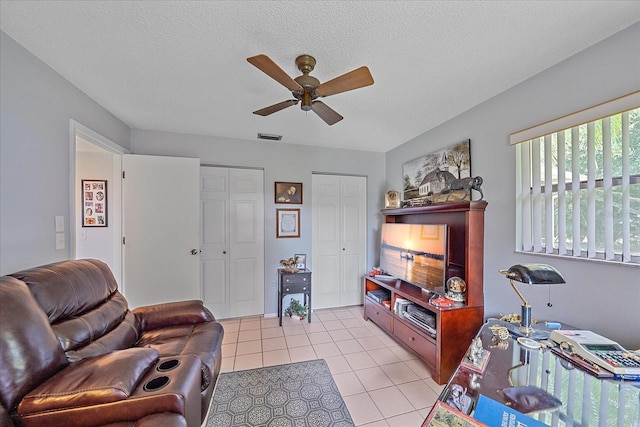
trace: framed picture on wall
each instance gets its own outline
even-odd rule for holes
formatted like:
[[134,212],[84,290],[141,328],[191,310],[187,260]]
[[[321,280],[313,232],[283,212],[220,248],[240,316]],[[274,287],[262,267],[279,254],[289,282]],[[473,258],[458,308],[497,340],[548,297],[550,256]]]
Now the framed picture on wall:
[[276,238],[300,238],[300,209],[276,209]]
[[82,196],[82,227],[108,227],[107,214],[107,180],[81,180]]
[[302,183],[290,182],[275,182],[275,204],[302,204],[303,192]]

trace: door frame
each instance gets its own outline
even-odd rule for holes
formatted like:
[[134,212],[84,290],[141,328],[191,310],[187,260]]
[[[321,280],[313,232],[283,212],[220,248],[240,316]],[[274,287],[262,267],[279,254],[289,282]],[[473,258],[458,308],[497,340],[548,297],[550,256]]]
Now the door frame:
[[122,284],[123,253],[121,244],[122,238],[122,182],[120,178],[122,171],[122,154],[129,154],[129,150],[123,147],[73,119],[70,119],[69,135],[70,143],[69,202],[69,226],[70,244],[69,253],[70,259],[76,259],[77,235],[76,231],[77,211],[76,203],[78,199],[76,170],[77,166],[77,138],[80,137],[99,148],[113,155],[113,178],[109,190],[113,204],[112,214],[109,218],[109,226],[113,228],[113,246],[114,250],[113,257],[114,262],[113,273],[118,283]]

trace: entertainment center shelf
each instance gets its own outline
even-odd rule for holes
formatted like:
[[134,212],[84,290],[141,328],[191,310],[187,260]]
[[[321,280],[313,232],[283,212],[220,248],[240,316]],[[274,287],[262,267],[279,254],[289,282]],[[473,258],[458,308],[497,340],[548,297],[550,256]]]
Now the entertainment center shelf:
[[[454,276],[462,277],[466,283],[466,299],[464,303],[451,307],[437,307],[430,303],[431,293],[419,287],[398,279],[377,278],[368,276],[364,276],[364,319],[373,321],[392,337],[414,353],[431,369],[433,379],[439,384],[446,383],[455,370],[484,321],[483,267],[484,233],[484,213],[488,202],[482,201],[471,201],[442,204],[423,207],[382,210],[386,223],[431,224],[446,224],[448,228],[447,261],[445,268],[445,280]],[[394,308],[397,298],[408,300],[426,314],[435,316],[435,338],[428,329],[394,312]],[[386,305],[367,294],[382,289],[389,292],[389,303]]]

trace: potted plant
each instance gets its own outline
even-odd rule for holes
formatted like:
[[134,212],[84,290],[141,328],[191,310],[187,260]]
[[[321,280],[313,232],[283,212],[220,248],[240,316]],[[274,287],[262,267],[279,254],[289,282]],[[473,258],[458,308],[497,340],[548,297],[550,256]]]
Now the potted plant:
[[288,315],[289,317],[296,318],[302,320],[306,318],[307,312],[308,309],[306,305],[303,305],[297,300],[292,297],[289,307],[285,309],[285,315]]

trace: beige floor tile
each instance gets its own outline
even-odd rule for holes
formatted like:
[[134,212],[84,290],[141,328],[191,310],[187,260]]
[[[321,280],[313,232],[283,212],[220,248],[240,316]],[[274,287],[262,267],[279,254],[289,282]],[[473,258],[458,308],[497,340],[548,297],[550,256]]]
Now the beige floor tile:
[[345,329],[343,324],[338,320],[332,320],[328,321],[324,321],[323,324],[326,330],[330,331],[331,330],[338,330]]
[[236,353],[236,348],[237,344],[235,343],[231,343],[227,344],[223,344],[221,348],[223,358],[228,357],[234,357]]
[[353,370],[365,369],[375,367],[377,366],[376,362],[371,358],[367,352],[359,352],[357,353],[353,353],[345,354],[344,356]]
[[307,333],[308,337],[311,344],[319,344],[324,343],[333,342],[332,338],[329,334],[329,333],[325,331],[320,331],[322,332]]
[[263,366],[271,366],[284,364],[292,362],[291,361],[288,350],[286,349],[280,349],[282,350],[269,351],[263,352]]
[[320,311],[316,313],[315,314],[317,319],[321,320],[324,324],[325,321],[334,321],[338,320],[338,316],[337,318],[331,311]]
[[375,360],[377,364],[381,366],[384,365],[401,362],[400,358],[396,354],[392,352],[387,348],[379,348],[381,349],[369,350],[368,352],[371,357]]
[[297,335],[285,336],[286,343],[288,348],[307,346],[310,346],[311,344],[306,334],[300,334],[302,335]]
[[232,332],[228,332],[226,330],[223,339],[222,344],[236,343],[238,338],[238,331]]
[[235,357],[234,371],[238,371],[263,367],[262,353],[253,353],[255,354],[250,354],[238,356]]
[[313,345],[314,350],[318,358],[322,358],[334,356],[339,355],[340,351],[338,347],[335,343],[331,342],[329,343],[325,343],[317,344]]
[[265,318],[261,319],[261,327],[262,329],[273,328],[278,328],[279,326],[279,318],[277,317],[272,317],[268,318]]
[[389,427],[389,425],[384,419],[382,420],[376,421],[372,423],[369,423],[360,425],[360,427]]
[[250,341],[259,340],[262,338],[261,331],[260,329],[254,329],[252,330],[241,330],[238,335],[238,342]]
[[396,386],[395,386],[369,391],[370,396],[384,417],[387,418],[414,411],[415,409],[406,397],[400,392]]
[[412,353],[402,347],[398,346],[391,346],[393,347],[388,347],[391,351],[395,353],[401,360],[406,361],[416,359],[416,356]]
[[234,320],[236,321],[230,321],[224,320],[220,322],[222,323],[225,333],[235,332],[239,331],[240,323],[239,319]]
[[331,337],[334,342],[348,340],[353,340],[354,338],[347,329],[340,329],[336,330],[328,331],[328,332]]
[[332,375],[337,386],[342,396],[348,396],[354,394],[362,393],[366,391],[358,379],[354,372],[350,371],[345,373],[337,374]]
[[431,378],[431,372],[423,362],[417,359],[409,360],[404,362],[419,376],[424,379]]
[[415,409],[424,409],[432,406],[440,394],[433,391],[423,380],[419,380],[397,385],[398,388],[409,401]]
[[232,372],[234,368],[235,357],[223,357],[221,363],[221,372]]
[[326,330],[322,322],[314,319],[311,323],[304,323],[303,326],[306,332],[309,333],[319,332],[326,331]]
[[298,324],[297,325],[293,325],[283,326],[283,331],[285,336],[301,335],[305,335],[306,333],[304,327]]
[[345,403],[354,422],[358,426],[383,419],[382,415],[368,393],[362,393],[344,397]]
[[385,420],[390,427],[420,427],[424,421],[425,417],[421,415],[418,411],[413,411],[411,412],[388,418]]
[[261,353],[262,349],[261,340],[251,341],[241,342],[237,343],[236,353],[236,357],[242,355],[252,354],[257,353]]
[[428,378],[424,379],[424,381],[427,385],[439,395],[443,390],[445,388],[446,384],[437,384],[433,378]]
[[372,367],[374,368],[369,368],[355,371],[360,381],[367,391],[371,391],[379,389],[393,386],[393,383],[379,367]]
[[354,339],[350,340],[340,341],[337,344],[342,354],[346,354],[364,352],[365,350],[359,343],[359,342]]
[[368,328],[364,327],[357,327],[355,328],[349,328],[350,333],[357,339],[358,338],[373,336],[373,334]]
[[250,318],[246,320],[241,320],[240,327],[240,331],[252,330],[261,328],[261,322],[260,318]]
[[278,328],[272,328],[262,329],[261,331],[262,335],[262,339],[272,338],[279,337],[283,337],[284,335],[283,329],[280,327],[276,327]]
[[309,360],[313,360],[318,359],[312,347],[310,346],[306,346],[304,347],[296,347],[288,349],[291,361],[292,362],[297,362]]
[[357,338],[358,341],[362,346],[365,350],[372,350],[384,348],[388,347],[379,337],[375,336],[365,336],[367,337]]
[[341,373],[353,371],[351,367],[347,361],[341,354],[337,356],[333,356],[324,358],[332,374],[333,375]]
[[274,338],[262,339],[262,351],[271,351],[283,349],[287,349],[287,345],[284,337],[276,337]]
[[410,367],[405,364],[405,362],[398,362],[390,364],[381,366],[380,367],[383,371],[396,385],[409,382],[422,380],[417,373],[413,371]]
[[348,329],[357,328],[366,328],[366,324],[364,320],[365,319],[358,319],[351,317],[352,318],[340,319],[340,320],[343,325]]
[[332,311],[336,318],[342,321],[342,320],[353,319],[357,319],[356,315],[349,311],[350,310],[346,310],[342,309],[344,310],[332,310]]

